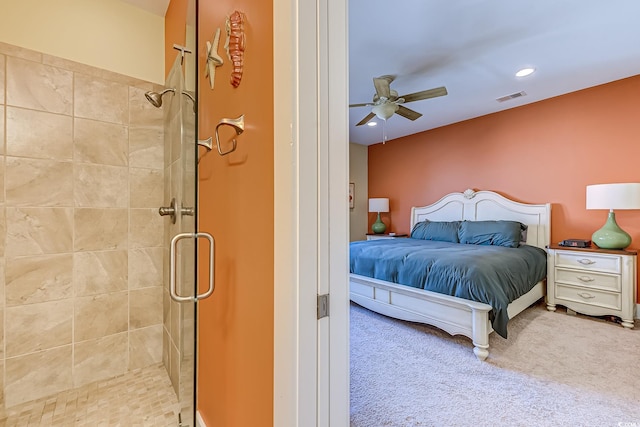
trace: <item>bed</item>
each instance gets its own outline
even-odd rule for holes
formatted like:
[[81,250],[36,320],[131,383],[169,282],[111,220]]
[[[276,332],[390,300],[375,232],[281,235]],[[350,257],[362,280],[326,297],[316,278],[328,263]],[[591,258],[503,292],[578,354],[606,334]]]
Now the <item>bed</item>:
[[[504,311],[504,317],[512,318],[545,296],[544,276],[533,284],[530,289],[498,310],[488,303],[404,285],[361,274],[354,273],[354,262],[352,258],[350,278],[350,300],[377,313],[403,320],[433,325],[453,335],[464,335],[472,340],[476,357],[483,361],[489,356],[489,336],[494,330],[497,311]],[[467,190],[461,193],[450,193],[431,205],[411,208],[411,231],[418,223],[438,222],[442,223],[458,221],[466,223],[481,221],[519,222],[525,226],[520,238],[521,246],[530,246],[542,253],[550,242],[550,204],[526,204],[507,199],[496,192]],[[415,239],[376,240],[352,243],[352,253],[355,245],[375,244],[379,247],[407,246]],[[475,246],[457,244],[453,246]]]

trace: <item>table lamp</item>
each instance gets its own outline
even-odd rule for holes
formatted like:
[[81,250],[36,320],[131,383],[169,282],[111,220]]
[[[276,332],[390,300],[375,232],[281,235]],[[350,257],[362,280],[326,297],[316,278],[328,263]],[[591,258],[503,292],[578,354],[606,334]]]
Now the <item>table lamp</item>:
[[605,249],[623,249],[630,245],[631,241],[631,236],[619,227],[616,221],[615,216],[614,209],[640,209],[640,183],[613,183],[609,184],[602,184],[588,185],[586,188],[586,209],[609,209],[608,218],[603,227],[593,233],[591,241],[599,247]]
[[372,226],[372,231],[376,234],[380,234],[384,233],[386,229],[386,225],[381,221],[380,214],[382,212],[389,212],[389,198],[369,198],[369,212],[377,212],[377,217],[376,221]]

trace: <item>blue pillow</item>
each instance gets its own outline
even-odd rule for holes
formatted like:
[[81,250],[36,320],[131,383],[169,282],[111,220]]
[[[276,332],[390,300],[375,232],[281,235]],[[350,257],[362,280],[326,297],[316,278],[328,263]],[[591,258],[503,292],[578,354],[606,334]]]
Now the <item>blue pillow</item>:
[[426,221],[419,222],[415,224],[411,232],[411,238],[426,240],[444,241],[445,242],[459,243],[458,231],[461,221],[440,222],[425,220]]
[[497,220],[495,221],[464,221],[460,224],[458,235],[460,243],[468,244],[501,246],[515,248],[519,246],[522,238],[522,232],[526,230],[528,226],[516,221]]

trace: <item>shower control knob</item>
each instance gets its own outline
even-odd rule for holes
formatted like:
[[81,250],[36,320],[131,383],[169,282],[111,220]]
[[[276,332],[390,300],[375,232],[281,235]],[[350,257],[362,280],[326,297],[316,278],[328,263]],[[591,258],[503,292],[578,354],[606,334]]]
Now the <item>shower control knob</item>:
[[176,220],[175,198],[174,197],[171,201],[171,202],[169,207],[160,207],[158,211],[159,215],[162,216],[170,216],[171,218],[172,223],[175,224]]
[[[173,224],[175,224],[176,220],[176,214],[178,213],[176,209],[176,201],[174,197],[171,202],[169,207],[161,207],[157,210],[160,216],[170,216]],[[195,216],[195,211],[193,207],[184,207],[184,206],[179,209],[179,214],[182,216]]]
[[175,215],[175,211],[174,207],[160,207],[159,210],[159,215],[162,216],[171,215]]

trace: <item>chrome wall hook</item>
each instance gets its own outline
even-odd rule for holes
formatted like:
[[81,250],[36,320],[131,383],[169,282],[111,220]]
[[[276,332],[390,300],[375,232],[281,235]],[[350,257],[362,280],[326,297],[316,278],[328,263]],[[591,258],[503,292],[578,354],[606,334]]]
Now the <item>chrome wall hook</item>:
[[237,146],[237,142],[235,138],[232,139],[232,149],[222,152],[220,144],[218,130],[220,126],[227,125],[233,127],[237,136],[243,133],[245,125],[244,122],[244,115],[242,115],[235,119],[225,118],[221,119],[217,125],[215,129],[215,134],[217,149],[220,155],[224,156],[236,150]]
[[210,137],[205,140],[198,140],[197,143],[200,146],[202,146],[206,148],[208,152],[212,150],[212,137]]
[[179,44],[174,44],[173,47],[173,49],[179,50],[181,53],[181,64],[183,64],[185,55],[185,53],[192,53],[192,50],[184,46],[178,45]]

